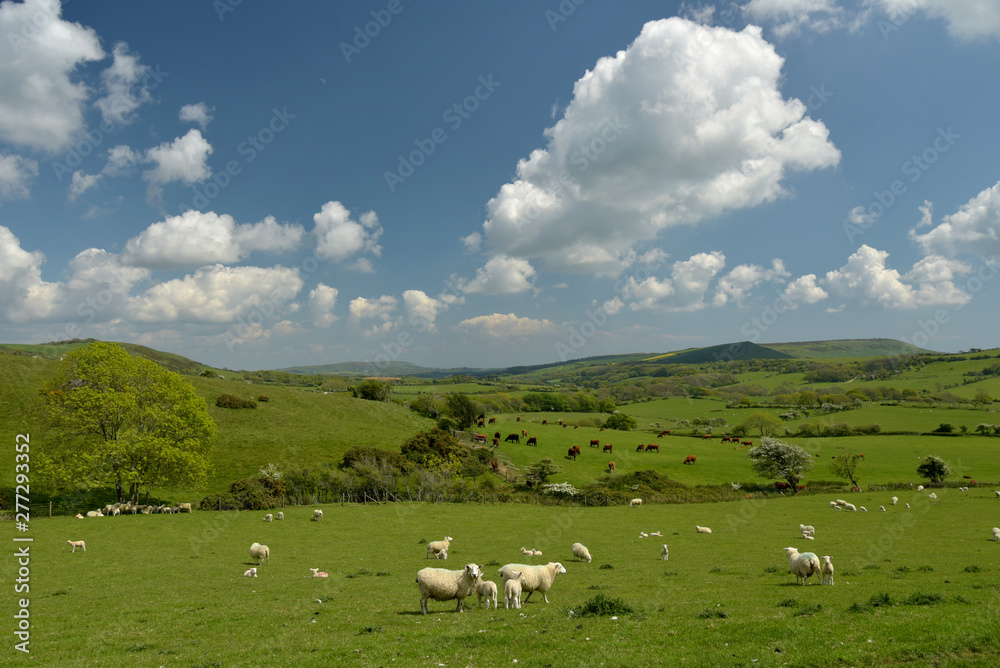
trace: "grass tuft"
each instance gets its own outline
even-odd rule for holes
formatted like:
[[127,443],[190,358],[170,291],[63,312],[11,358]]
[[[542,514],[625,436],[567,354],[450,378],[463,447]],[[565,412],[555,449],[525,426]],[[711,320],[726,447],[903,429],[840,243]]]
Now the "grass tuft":
[[968,565],[962,571],[972,573],[980,572],[983,570],[980,566],[976,565]]
[[613,565],[607,563],[600,566],[599,569],[604,570],[609,570],[614,569]]
[[928,593],[916,592],[902,602],[907,605],[929,605],[939,603],[944,600],[942,595],[934,593]]
[[779,607],[798,607],[798,601],[794,599],[788,598],[790,599],[785,599],[781,601],[776,605]]
[[720,609],[716,608],[706,608],[698,614],[698,617],[702,619],[721,618],[726,618],[727,614]]
[[580,616],[607,616],[625,614],[630,614],[634,612],[633,608],[619,598],[615,598],[609,597],[603,594],[599,594],[587,601],[581,606]]

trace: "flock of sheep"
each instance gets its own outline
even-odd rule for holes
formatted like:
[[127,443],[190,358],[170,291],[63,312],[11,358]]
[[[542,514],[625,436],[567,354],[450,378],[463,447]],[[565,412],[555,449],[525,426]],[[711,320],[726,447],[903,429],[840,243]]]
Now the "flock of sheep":
[[180,503],[175,506],[165,505],[149,505],[126,503],[114,503],[92,511],[87,511],[86,515],[78,513],[75,517],[82,520],[86,517],[93,517],[116,516],[127,514],[152,514],[163,513],[170,514],[182,512],[192,513],[192,503]]

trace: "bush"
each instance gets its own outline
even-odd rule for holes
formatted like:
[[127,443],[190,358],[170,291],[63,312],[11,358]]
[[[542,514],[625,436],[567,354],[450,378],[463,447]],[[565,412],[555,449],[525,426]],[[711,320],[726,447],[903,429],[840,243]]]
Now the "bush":
[[216,401],[216,406],[221,408],[238,409],[254,409],[257,407],[257,403],[250,399],[245,399],[229,394],[223,394],[218,397]]
[[633,608],[619,598],[612,598],[602,594],[598,594],[583,604],[580,611],[580,616],[608,616],[634,613]]
[[626,431],[632,431],[638,427],[638,422],[636,418],[623,413],[616,412],[608,417],[604,424],[605,428],[610,429]]
[[938,428],[934,429],[932,433],[950,433],[954,432],[954,426],[950,423],[940,423]]
[[269,397],[266,395],[262,394],[258,396],[257,401],[260,402],[269,402]]

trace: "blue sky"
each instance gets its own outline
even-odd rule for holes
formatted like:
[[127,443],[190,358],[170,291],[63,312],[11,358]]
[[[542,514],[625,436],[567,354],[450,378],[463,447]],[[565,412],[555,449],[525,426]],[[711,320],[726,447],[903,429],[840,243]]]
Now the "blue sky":
[[31,0],[0,5],[0,342],[37,342],[83,337],[137,342],[236,370],[367,359],[374,373],[389,358],[431,366],[509,366],[620,352],[659,352],[745,340],[761,343],[836,338],[897,337],[940,352],[997,345],[1000,236],[1000,134],[997,123],[1000,5],[990,0],[753,0],[736,3],[555,1],[494,3],[385,1],[346,3],[210,2],[104,3]]

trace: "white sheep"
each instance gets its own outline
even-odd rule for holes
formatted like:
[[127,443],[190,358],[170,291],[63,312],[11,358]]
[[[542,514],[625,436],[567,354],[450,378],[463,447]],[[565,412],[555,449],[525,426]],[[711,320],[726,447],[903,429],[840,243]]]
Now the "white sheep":
[[831,561],[832,556],[827,555],[820,557],[823,561],[821,565],[821,585],[834,585],[833,577],[834,573],[834,567]]
[[255,542],[250,547],[250,556],[254,561],[255,564],[260,564],[263,559],[269,564],[269,547]]
[[847,501],[842,499],[838,499],[834,502],[839,506],[843,506],[841,507],[848,505]]
[[815,530],[814,526],[810,525],[806,525],[800,524],[800,531],[804,534],[815,535]]
[[639,537],[642,538],[648,537],[648,534],[644,532],[640,531],[640,533]]
[[641,498],[634,498],[630,500],[629,507],[638,507],[642,505],[643,501]]
[[905,505],[905,506],[908,510],[910,508],[910,504],[907,502]]
[[320,572],[318,568],[311,568],[309,569],[312,573],[311,577],[316,578],[327,578],[329,573],[324,572]]
[[313,514],[311,519],[315,521],[323,521],[323,511],[320,509],[314,509]]
[[454,599],[458,601],[456,612],[463,612],[463,600],[475,591],[476,584],[481,574],[478,564],[469,563],[462,570],[454,571],[438,568],[424,568],[418,571],[416,579],[421,599],[420,603],[423,614],[428,614],[427,600],[432,599],[438,601],[446,601]]
[[491,601],[492,600],[494,610],[498,608],[498,589],[496,583],[488,580],[483,580],[481,576],[477,581],[475,589],[480,606],[483,604],[483,598],[486,597],[485,606],[488,611]]
[[430,558],[432,554],[435,555],[442,550],[446,550],[450,549],[450,542],[454,538],[446,536],[444,540],[438,541],[433,541],[428,543],[427,546],[426,558]]
[[994,541],[996,541],[1000,542],[1000,528],[996,527],[995,526],[992,530],[993,537]]
[[879,509],[882,512],[886,512],[886,508],[880,504]]
[[936,493],[932,492],[929,494],[929,498],[934,499],[938,498],[937,497]]
[[811,534],[807,532],[803,531],[802,534],[802,538],[805,539],[809,540],[813,540],[815,539],[814,535]]
[[[193,512],[191,503],[180,503],[177,507],[177,512],[185,511],[189,513]],[[133,514],[136,512],[132,509]]]
[[793,546],[784,548],[789,561],[789,570],[796,578],[797,583],[801,582],[803,586],[807,584],[808,577],[821,572],[821,564],[819,558],[813,553],[809,552],[801,553]]
[[858,511],[863,512],[868,512],[865,506],[859,506],[858,509]]
[[650,532],[649,535],[650,536],[662,537],[662,533],[661,531],[657,531],[655,532]]
[[521,605],[520,596],[522,592],[522,582],[523,572],[519,571],[510,571],[509,578],[505,577],[504,582],[504,587],[505,609],[509,609],[512,605],[516,609],[520,609]]
[[504,565],[499,571],[505,583],[510,577],[510,573],[514,571],[522,573],[521,580],[522,591],[527,591],[528,595],[525,599],[526,603],[534,591],[540,591],[546,603],[548,603],[547,592],[551,587],[557,574],[566,574],[566,570],[559,562],[550,562],[545,565],[538,565],[510,564]]
[[996,490],[995,493],[996,498],[1000,498],[1000,490]]
[[263,521],[268,522],[272,522],[273,520],[273,516],[270,512],[264,516]]
[[898,497],[894,496],[891,499],[892,505],[897,505],[898,501]]
[[848,503],[842,507],[845,508],[843,509],[852,511],[857,512],[857,508],[854,504]]
[[245,577],[257,577],[257,570],[256,566],[246,570],[243,575]]
[[91,517],[95,517],[102,516],[102,514],[98,511],[89,511],[86,513],[86,517],[90,518]]
[[276,519],[279,520],[284,520],[284,516],[283,512],[279,511],[276,516]]
[[844,508],[838,505],[835,505],[834,508],[835,511],[842,511],[843,509]]
[[435,559],[447,560],[448,556],[448,549],[443,549],[434,553]]
[[669,558],[669,551],[668,546],[667,544],[663,544],[663,548],[661,552],[661,560],[668,560]]
[[923,491],[924,487],[923,485],[918,485],[917,490],[917,492],[919,492]]
[[830,507],[835,508],[839,507],[836,501],[830,501],[829,503]]
[[78,547],[82,549],[82,551],[86,551],[85,540],[75,541],[69,540],[66,542],[72,546],[72,552],[75,552],[76,548]]
[[75,517],[77,519],[85,519],[83,515],[78,513]]
[[712,533],[712,529],[708,527],[696,526],[696,532],[699,533],[710,534]]
[[574,556],[576,556],[578,561],[585,560],[589,563],[592,561],[592,558],[587,547],[586,547],[580,543],[575,543],[571,546],[571,550]]

